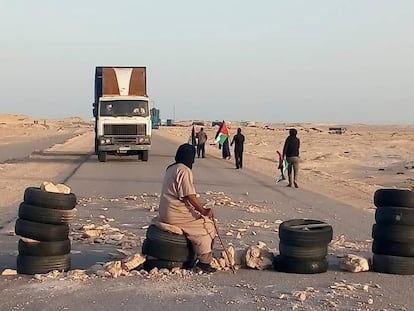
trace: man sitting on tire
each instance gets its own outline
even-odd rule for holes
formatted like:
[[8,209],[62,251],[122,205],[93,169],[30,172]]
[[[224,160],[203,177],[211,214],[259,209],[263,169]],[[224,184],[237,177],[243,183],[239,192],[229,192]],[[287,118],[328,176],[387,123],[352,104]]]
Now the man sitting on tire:
[[194,162],[196,152],[195,147],[189,144],[182,144],[177,150],[175,158],[175,162],[167,167],[162,188],[159,207],[159,213],[160,221],[166,223],[176,226],[182,229],[192,244],[198,259],[196,266],[202,270],[209,273],[217,271],[210,264],[213,258],[212,253],[212,247],[213,241],[216,235],[214,224],[212,220],[213,216],[212,210],[204,208],[197,198],[193,180],[192,166]]

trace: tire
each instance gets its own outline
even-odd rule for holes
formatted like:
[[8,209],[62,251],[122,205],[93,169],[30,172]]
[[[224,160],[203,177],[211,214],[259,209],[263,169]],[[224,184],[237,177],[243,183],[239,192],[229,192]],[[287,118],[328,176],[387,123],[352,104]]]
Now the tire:
[[17,258],[17,273],[22,274],[26,274],[30,275],[37,274],[47,273],[54,270],[63,271],[69,271],[71,262],[69,255],[53,256],[22,256],[18,255]]
[[278,255],[273,260],[273,268],[277,271],[289,273],[306,274],[310,274],[323,273],[328,270],[328,262],[326,259],[316,260],[304,260],[291,257],[283,256]]
[[50,224],[66,224],[70,223],[73,219],[75,214],[73,209],[71,210],[62,210],[45,208],[33,205],[25,204],[27,203],[22,202],[19,207],[18,216],[22,219],[41,223]]
[[377,207],[375,214],[375,219],[377,224],[403,225],[414,226],[414,208],[398,207]]
[[69,226],[66,224],[59,225],[45,224],[30,221],[22,219],[17,219],[15,226],[15,233],[18,235],[35,240],[48,242],[51,241],[63,241],[68,239],[69,230]]
[[164,260],[156,259],[148,259],[144,262],[143,266],[145,270],[149,271],[155,268],[161,269],[165,268],[170,270],[173,268],[182,268],[187,269],[192,267],[191,263],[180,262]]
[[70,253],[71,247],[71,243],[69,239],[62,241],[44,242],[32,240],[33,241],[27,241],[20,239],[18,243],[18,247],[19,255],[24,256],[53,256],[64,255]]
[[387,207],[385,206],[403,207],[414,208],[414,191],[399,189],[378,189],[374,194],[374,203],[376,207]]
[[99,162],[106,162],[107,160],[107,154],[106,152],[98,151],[98,158]]
[[386,256],[388,255],[373,254],[373,270],[376,272],[392,274],[405,275],[414,275],[414,257]]
[[165,231],[160,229],[156,226],[151,224],[147,230],[146,235],[147,239],[154,241],[169,242],[178,245],[186,246],[190,245],[191,247],[191,242],[187,239],[185,235],[180,235]]
[[146,161],[144,162],[148,161],[149,156],[149,152],[148,150],[144,150],[143,152],[142,150],[142,161]]
[[377,240],[374,239],[372,245],[372,252],[376,254],[386,255],[393,256],[410,257],[414,257],[414,243],[402,243]]
[[191,248],[186,245],[178,245],[170,242],[158,241],[154,241],[147,238],[143,243],[142,250],[142,254],[150,256],[155,257],[159,259],[170,261],[182,262],[191,261],[195,259],[195,255]]
[[[304,247],[319,246],[325,245],[329,244],[332,239],[333,233],[332,227],[324,222],[318,220],[300,219],[293,219],[281,223],[279,227],[279,237],[281,242],[288,245]],[[313,228],[309,227],[306,231],[304,228],[296,228],[293,226],[305,226],[307,225],[327,225],[323,227]]]
[[414,243],[414,226],[392,225],[374,224],[372,228],[372,238],[376,240],[396,242],[399,243]]
[[294,246],[286,244],[279,242],[279,249],[280,255],[289,257],[293,257],[297,259],[310,260],[319,260],[323,259],[327,256],[328,250],[327,245],[318,245],[309,247]]
[[68,194],[47,192],[35,187],[27,187],[24,193],[24,203],[41,207],[55,209],[68,210],[72,209],[76,206],[77,200],[76,196],[72,193]]

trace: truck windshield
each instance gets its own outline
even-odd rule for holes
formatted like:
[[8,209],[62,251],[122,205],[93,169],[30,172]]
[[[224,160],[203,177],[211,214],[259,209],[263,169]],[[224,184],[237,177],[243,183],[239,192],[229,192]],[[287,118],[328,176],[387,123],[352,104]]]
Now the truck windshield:
[[112,101],[104,101],[100,102],[100,116],[141,116],[146,117],[149,115],[148,106],[148,102],[143,100],[116,100]]

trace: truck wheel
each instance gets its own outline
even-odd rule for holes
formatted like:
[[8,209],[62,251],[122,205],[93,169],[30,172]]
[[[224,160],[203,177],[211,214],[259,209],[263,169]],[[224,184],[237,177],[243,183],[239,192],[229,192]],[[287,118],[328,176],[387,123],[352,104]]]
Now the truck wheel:
[[143,152],[142,150],[142,161],[148,161],[149,153],[149,151],[148,150],[144,150]]
[[98,160],[101,162],[106,162],[107,158],[107,153],[105,152],[98,152]]

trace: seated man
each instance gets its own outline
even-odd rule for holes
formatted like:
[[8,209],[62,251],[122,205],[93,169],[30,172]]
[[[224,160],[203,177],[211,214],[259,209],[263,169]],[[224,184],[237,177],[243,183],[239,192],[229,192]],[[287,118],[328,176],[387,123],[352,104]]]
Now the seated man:
[[216,270],[210,264],[213,258],[212,253],[212,246],[216,233],[213,221],[213,213],[211,209],[205,209],[197,198],[193,180],[192,167],[195,157],[195,147],[189,144],[182,144],[177,150],[175,158],[175,162],[167,167],[162,188],[159,207],[159,215],[160,221],[169,224],[174,225],[182,229],[192,244],[198,259],[196,266],[206,272],[215,272]]

